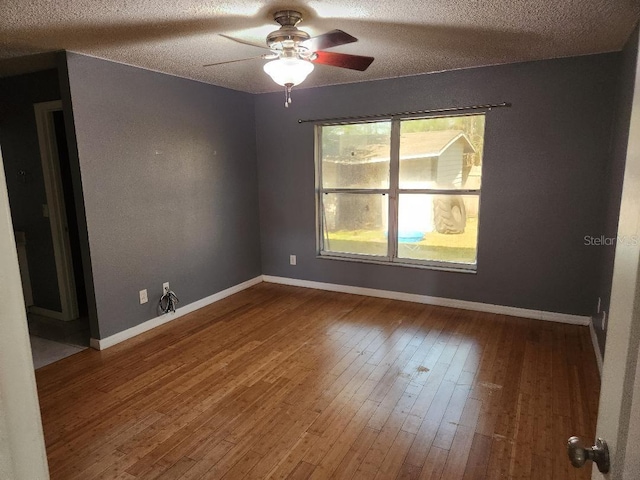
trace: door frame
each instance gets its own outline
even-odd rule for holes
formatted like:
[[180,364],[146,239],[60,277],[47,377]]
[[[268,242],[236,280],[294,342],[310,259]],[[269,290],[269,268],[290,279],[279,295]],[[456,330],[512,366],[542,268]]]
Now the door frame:
[[35,103],[34,108],[48,209],[52,238],[61,305],[61,313],[35,306],[29,308],[29,311],[66,321],[74,320],[79,317],[78,305],[68,230],[67,218],[61,177],[58,150],[53,119],[53,111],[63,111],[62,101],[58,100],[49,102]]

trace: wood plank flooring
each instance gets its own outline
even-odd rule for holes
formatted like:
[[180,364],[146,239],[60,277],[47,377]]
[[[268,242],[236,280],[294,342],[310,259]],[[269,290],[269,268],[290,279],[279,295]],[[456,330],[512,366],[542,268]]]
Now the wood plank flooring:
[[593,438],[599,391],[599,377],[587,328],[533,320],[263,283],[100,353],[90,349],[36,371],[51,479],[329,479],[589,479],[589,470],[570,467],[564,445],[570,435]]

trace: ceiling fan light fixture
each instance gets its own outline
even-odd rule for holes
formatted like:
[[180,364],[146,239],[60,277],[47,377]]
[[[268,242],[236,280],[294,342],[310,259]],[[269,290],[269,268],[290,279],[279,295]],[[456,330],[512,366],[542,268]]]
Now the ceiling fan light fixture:
[[[359,41],[354,37],[341,30],[336,29],[326,33],[312,37],[306,32],[297,28],[297,24],[303,19],[300,12],[292,10],[282,10],[274,13],[274,20],[281,25],[279,29],[268,34],[266,40],[266,47],[254,43],[220,34],[223,37],[241,44],[246,44],[263,49],[267,49],[271,52],[255,58],[260,58],[271,60],[263,66],[264,71],[271,77],[274,82],[284,87],[286,108],[291,102],[291,91],[294,86],[301,84],[314,69],[314,63],[323,64],[329,66],[361,71],[365,71],[373,61],[373,57],[332,52],[328,52],[324,50]],[[252,58],[206,64],[205,67],[248,60]]]
[[291,102],[291,90],[293,86],[298,85],[303,82],[306,78],[313,70],[314,66],[310,61],[294,57],[283,57],[266,63],[263,68],[266,73],[272,78],[275,83],[285,87],[285,107],[288,107]]
[[309,61],[296,58],[288,58],[284,57],[279,59],[268,62],[263,67],[264,71],[272,78],[274,82],[282,86],[293,86],[298,85],[303,82],[306,78],[314,69],[314,65]]

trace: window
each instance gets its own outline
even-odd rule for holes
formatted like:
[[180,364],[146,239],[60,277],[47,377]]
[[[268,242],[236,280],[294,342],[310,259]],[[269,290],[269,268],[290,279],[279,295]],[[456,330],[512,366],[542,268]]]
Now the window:
[[482,157],[484,138],[485,114],[467,115],[319,125],[316,130],[317,139],[318,247],[320,256],[376,262],[472,270],[476,268]]

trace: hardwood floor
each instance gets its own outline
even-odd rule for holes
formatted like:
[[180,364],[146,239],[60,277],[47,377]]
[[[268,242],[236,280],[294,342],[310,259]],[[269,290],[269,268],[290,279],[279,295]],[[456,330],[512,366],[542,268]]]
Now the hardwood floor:
[[599,378],[587,328],[532,320],[264,283],[102,352],[85,351],[36,371],[51,477],[55,479],[237,479],[241,478],[336,479],[588,479],[590,472],[570,467],[564,445],[570,435],[593,438],[599,391]]

